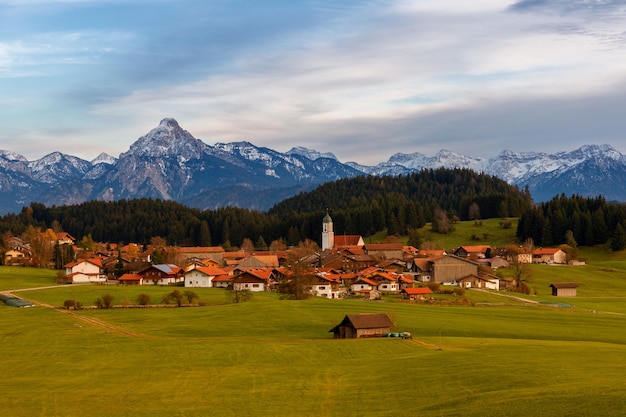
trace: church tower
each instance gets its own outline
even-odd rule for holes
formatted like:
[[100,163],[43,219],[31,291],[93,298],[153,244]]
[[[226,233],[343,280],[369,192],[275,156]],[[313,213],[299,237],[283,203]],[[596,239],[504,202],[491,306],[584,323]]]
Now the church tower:
[[326,208],[326,214],[323,219],[322,230],[322,247],[321,245],[322,250],[331,249],[334,247],[334,235],[332,218],[330,216]]

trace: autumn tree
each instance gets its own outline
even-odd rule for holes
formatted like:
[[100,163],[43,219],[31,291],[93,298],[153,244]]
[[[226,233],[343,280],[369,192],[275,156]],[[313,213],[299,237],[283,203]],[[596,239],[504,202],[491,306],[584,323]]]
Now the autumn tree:
[[286,244],[284,240],[285,239],[280,238],[280,239],[275,240],[270,243],[269,250],[273,252],[282,251],[286,250],[287,248]]
[[479,205],[475,202],[473,202],[470,206],[468,212],[468,218],[475,221],[480,219],[480,210]]
[[443,234],[447,234],[455,230],[454,226],[451,223],[446,212],[439,207],[435,209],[435,210],[431,228],[433,232],[435,232]]
[[251,253],[254,252],[255,248],[253,242],[248,238],[244,238],[241,244],[241,245],[240,249],[245,252],[247,253]]
[[308,289],[314,279],[314,277],[311,266],[311,262],[314,257],[315,249],[316,245],[306,241],[299,243],[297,247],[290,249],[287,256],[286,265],[290,273],[280,280],[278,286],[278,291],[283,294],[282,298],[293,299],[298,300],[308,298],[312,295]]

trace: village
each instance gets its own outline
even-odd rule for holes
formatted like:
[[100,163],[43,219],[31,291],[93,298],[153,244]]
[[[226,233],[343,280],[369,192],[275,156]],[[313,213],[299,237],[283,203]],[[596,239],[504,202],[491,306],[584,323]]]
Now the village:
[[[300,280],[306,295],[334,299],[356,296],[374,300],[380,299],[383,294],[400,294],[407,300],[427,300],[438,285],[464,289],[501,290],[514,290],[518,284],[514,278],[504,278],[494,273],[501,268],[507,268],[512,264],[566,264],[566,253],[558,248],[539,248],[532,250],[521,247],[513,253],[503,248],[493,248],[488,245],[462,245],[449,253],[444,250],[423,250],[398,243],[365,243],[361,235],[335,235],[331,216],[327,212],[322,221],[321,249],[304,251],[293,248],[266,251],[226,250],[220,246],[173,248],[176,263],[154,263],[155,247],[141,251],[140,245],[130,244],[119,248],[114,245],[107,245],[109,250],[83,251],[76,247],[76,258],[66,263],[57,280],[64,284],[98,283],[102,284],[201,287],[211,287],[253,292],[276,291],[281,282]],[[4,265],[28,265],[29,246],[18,238],[12,238],[4,259]],[[576,283],[552,283],[553,296],[576,296]],[[57,234],[57,245],[75,245],[75,238],[64,231]]]

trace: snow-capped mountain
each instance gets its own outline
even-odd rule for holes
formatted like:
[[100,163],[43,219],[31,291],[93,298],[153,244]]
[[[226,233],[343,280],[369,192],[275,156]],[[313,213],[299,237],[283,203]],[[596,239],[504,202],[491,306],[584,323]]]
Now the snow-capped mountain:
[[507,150],[492,158],[473,157],[443,149],[431,157],[418,153],[399,153],[374,166],[364,166],[352,162],[342,163],[331,153],[323,153],[303,147],[295,147],[284,153],[243,141],[208,145],[180,127],[174,118],[165,118],[158,126],[139,138],[118,159],[103,153],[91,161],[55,152],[31,162],[22,156],[8,151],[0,151],[0,214],[15,212],[34,201],[49,205],[76,204],[93,199],[110,200],[145,197],[175,200],[192,207],[204,209],[232,205],[263,210],[284,199],[325,182],[367,174],[376,175],[400,175],[424,169],[447,168],[466,168],[496,176],[522,188],[528,186],[535,201],[544,201],[558,194],[590,196],[601,194],[608,200],[626,201],[626,157],[609,145],[587,145],[573,151],[553,154],[534,152],[514,152]]
[[336,156],[332,152],[322,153],[305,147],[297,146],[298,147],[293,147],[285,153],[288,155],[297,155],[302,156],[310,160],[316,160],[320,158],[325,158],[330,159],[337,160]]
[[406,154],[395,154],[387,161],[372,167],[367,167],[349,163],[354,168],[371,175],[399,175],[421,170],[443,167],[450,168],[465,168],[495,176],[521,188],[528,186],[535,201],[544,201],[558,194],[590,196],[603,195],[607,200],[626,201],[626,157],[609,145],[586,145],[573,151],[551,154],[536,152],[516,152],[505,150],[495,157],[489,159],[462,155],[450,151],[442,150],[432,157],[428,157],[420,153]]

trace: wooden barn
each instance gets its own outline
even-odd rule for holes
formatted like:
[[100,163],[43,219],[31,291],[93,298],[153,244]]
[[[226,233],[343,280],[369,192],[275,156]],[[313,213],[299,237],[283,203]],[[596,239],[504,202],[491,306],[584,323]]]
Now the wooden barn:
[[333,333],[335,338],[352,338],[371,337],[382,336],[382,334],[391,332],[393,327],[391,319],[385,313],[372,313],[368,314],[356,314],[346,315],[344,319],[336,326],[328,331]]
[[577,290],[578,284],[574,282],[557,282],[550,284],[552,291],[552,296],[569,297],[575,297],[577,294]]
[[432,281],[442,284],[457,284],[460,279],[472,275],[478,275],[478,263],[465,259],[450,255],[443,255],[445,256],[436,257],[429,259],[430,267],[431,281]]

